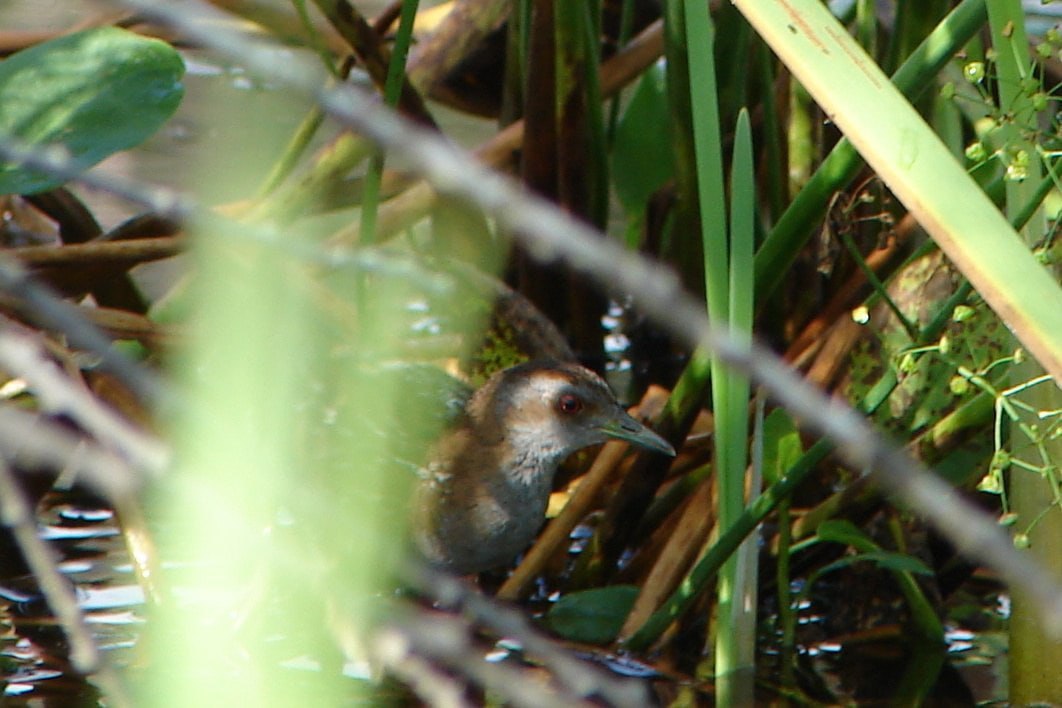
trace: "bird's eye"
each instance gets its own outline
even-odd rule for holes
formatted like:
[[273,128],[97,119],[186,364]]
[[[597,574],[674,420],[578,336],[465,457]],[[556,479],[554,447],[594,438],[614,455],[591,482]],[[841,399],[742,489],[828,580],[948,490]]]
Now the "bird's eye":
[[558,399],[557,408],[560,413],[568,415],[572,415],[581,411],[583,407],[583,402],[576,394],[564,394]]

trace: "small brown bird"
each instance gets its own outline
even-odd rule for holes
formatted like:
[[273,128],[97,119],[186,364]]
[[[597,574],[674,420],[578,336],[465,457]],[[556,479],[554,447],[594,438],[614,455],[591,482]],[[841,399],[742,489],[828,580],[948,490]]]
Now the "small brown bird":
[[492,376],[469,400],[459,425],[437,444],[428,467],[428,474],[419,491],[414,526],[415,543],[423,556],[435,566],[459,573],[476,573],[506,564],[529,545],[542,525],[556,469],[564,459],[577,450],[615,438],[669,455],[676,454],[671,444],[625,413],[602,378],[582,366],[552,361],[536,361],[507,369]]

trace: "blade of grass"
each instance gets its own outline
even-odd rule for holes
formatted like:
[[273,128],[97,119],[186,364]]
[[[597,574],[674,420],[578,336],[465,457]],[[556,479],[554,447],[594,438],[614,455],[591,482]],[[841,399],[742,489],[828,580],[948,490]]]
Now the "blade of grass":
[[[395,38],[384,88],[384,102],[390,106],[397,106],[405,78],[405,64],[411,42],[414,21],[420,0],[403,0],[398,28]],[[378,152],[372,158],[365,181],[361,214],[361,232],[364,244],[375,242],[376,216],[378,207],[380,184],[386,156]]]
[[896,14],[893,30],[889,36],[889,44],[879,64],[887,71],[894,71],[911,53],[919,42],[919,38],[924,37],[946,12],[951,0],[909,0],[902,3]]
[[856,38],[860,45],[872,56],[877,56],[877,21],[875,4],[874,0],[856,0],[855,18]]
[[[689,87],[696,172],[697,198],[704,262],[706,300],[709,317],[713,322],[726,322],[730,316],[729,297],[729,254],[721,145],[721,135],[714,55],[714,25],[706,4],[697,0],[683,0],[684,21],[689,71]],[[721,528],[728,528],[743,507],[743,459],[731,459],[738,433],[744,435],[731,413],[733,409],[728,373],[718,358],[712,357],[710,363],[715,432],[714,460],[719,491],[718,504],[718,522]],[[724,697],[733,695],[737,687],[732,675],[738,667],[734,610],[737,605],[737,559],[732,555],[718,579],[715,672],[717,689]],[[703,666],[698,673],[707,674],[707,668]]]
[[[300,123],[289,142],[259,188],[256,199],[263,199],[275,190],[290,174],[324,120],[324,114],[319,106],[313,106]],[[349,61],[344,61],[342,67],[336,66],[333,56],[310,19],[306,7],[306,0],[293,0],[300,21],[310,40],[312,46],[321,58],[322,63],[332,75],[338,78],[345,78],[353,64]]]
[[[729,310],[728,317],[732,329],[746,344],[750,344],[754,309],[753,260],[755,237],[755,178],[750,119],[745,108],[738,112],[731,169],[730,214]],[[732,577],[728,583],[732,590],[730,607],[719,606],[720,624],[717,645],[717,677],[722,680],[717,687],[722,705],[742,705],[752,698],[750,681],[755,662],[757,565],[756,558],[758,547],[753,538],[747,538],[735,556]],[[725,478],[728,507],[726,518],[721,512],[719,519],[720,528],[728,528],[745,510],[745,473],[748,457],[748,416],[749,382],[748,377],[728,371],[725,378],[727,390],[727,437],[716,436],[716,446],[727,445],[727,467],[719,466],[721,483]],[[732,685],[723,677],[739,670],[743,676]],[[759,489],[753,484],[750,492],[754,497]],[[717,409],[716,422],[718,434],[719,413]],[[724,622],[724,609],[730,613]]]
[[[751,138],[747,114],[738,121],[741,145],[737,147],[733,166],[731,227],[740,228],[728,235],[721,149],[722,143],[714,57],[715,27],[705,3],[687,0],[683,6],[689,62],[690,91],[707,305],[710,319],[717,322],[727,322],[750,339],[752,313],[753,189]],[[747,459],[747,433],[748,379],[730,372],[719,360],[711,361],[715,418],[715,467],[719,475],[719,528],[729,528],[744,510],[745,470]],[[752,675],[755,643],[755,615],[745,611],[747,595],[755,592],[743,576],[742,566],[737,555],[731,557],[719,577],[715,664],[718,696],[723,704],[741,704],[741,696],[750,696],[751,684],[741,679]]]

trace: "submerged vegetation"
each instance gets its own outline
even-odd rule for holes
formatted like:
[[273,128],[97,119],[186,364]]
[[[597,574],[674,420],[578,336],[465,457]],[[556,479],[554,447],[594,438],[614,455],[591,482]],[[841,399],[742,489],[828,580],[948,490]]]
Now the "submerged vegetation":
[[[37,21],[44,29],[1,36],[0,100],[4,251],[0,263],[0,497],[5,528],[2,588],[28,586],[45,600],[66,641],[29,632],[25,599],[5,613],[26,659],[5,672],[10,694],[48,695],[48,681],[27,679],[29,665],[56,651],[78,699],[133,704],[346,704],[355,700],[441,703],[650,704],[1062,702],[1062,564],[1062,339],[1058,87],[1062,77],[1062,36],[1011,0],[907,1],[546,0],[161,2],[125,0],[113,15]],[[680,454],[673,460],[614,441],[568,461],[555,486],[548,524],[516,566],[459,580],[422,566],[406,549],[412,492],[432,445],[490,373],[527,359],[576,359],[597,370]],[[95,504],[124,543],[130,569],[84,572],[59,565],[37,533],[37,512],[84,521]],[[111,640],[59,570],[83,590],[130,583],[143,593],[128,647]],[[972,675],[984,663],[1009,677],[985,689]]]

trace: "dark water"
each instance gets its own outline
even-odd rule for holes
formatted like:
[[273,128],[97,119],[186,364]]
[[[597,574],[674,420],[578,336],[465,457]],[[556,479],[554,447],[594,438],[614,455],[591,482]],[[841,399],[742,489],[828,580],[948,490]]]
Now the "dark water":
[[[1005,634],[1001,627],[1008,611],[1006,597],[990,578],[973,578],[966,591],[949,600],[948,648],[942,651],[913,644],[896,625],[839,634],[832,626],[847,608],[828,606],[814,598],[800,609],[798,636],[803,638],[794,667],[798,682],[808,694],[821,700],[842,700],[861,705],[887,705],[900,695],[916,695],[927,705],[968,705],[1001,703],[1006,694]],[[148,664],[138,643],[146,619],[144,602],[112,511],[89,500],[53,492],[44,503],[41,530],[62,558],[61,569],[75,587],[95,641],[113,666],[137,674]],[[48,706],[97,705],[98,694],[94,686],[73,673],[67,660],[65,636],[36,591],[32,578],[26,576],[0,581],[2,636],[0,640],[0,681],[3,685],[4,705]],[[781,671],[777,636],[761,636],[759,664],[760,696],[775,697]],[[277,668],[294,676],[320,669],[315,663],[294,665],[289,658]],[[352,665],[346,672],[353,682],[366,676]],[[772,623],[766,614],[763,625]]]
[[[60,569],[76,588],[78,600],[98,646],[117,667],[127,666],[133,659],[139,631],[144,622],[141,612],[144,596],[137,584],[112,511],[72,495],[54,493],[46,500],[40,528],[42,537],[48,540],[61,559]],[[0,580],[0,620],[5,631],[0,639],[0,680],[3,684],[4,705],[51,705],[95,704],[95,688],[72,673],[66,654],[67,644],[65,636],[39,594],[32,577],[23,576]]]

